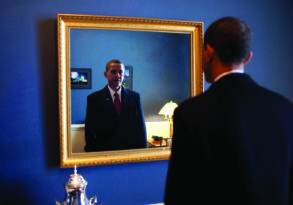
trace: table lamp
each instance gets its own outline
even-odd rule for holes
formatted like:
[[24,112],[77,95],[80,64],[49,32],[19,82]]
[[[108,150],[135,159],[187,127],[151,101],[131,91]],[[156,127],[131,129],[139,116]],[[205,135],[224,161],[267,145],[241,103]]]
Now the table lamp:
[[161,109],[158,114],[160,115],[164,115],[165,119],[168,119],[170,132],[170,137],[172,137],[173,133],[173,121],[172,117],[175,109],[178,105],[175,103],[171,101],[169,102],[167,102]]

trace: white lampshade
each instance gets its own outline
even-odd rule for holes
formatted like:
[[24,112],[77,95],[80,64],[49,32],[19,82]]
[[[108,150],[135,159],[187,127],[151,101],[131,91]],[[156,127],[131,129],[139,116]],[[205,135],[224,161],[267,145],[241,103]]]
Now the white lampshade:
[[175,109],[178,105],[175,103],[171,101],[169,102],[167,102],[161,109],[158,114],[163,115],[167,118],[171,118],[173,115]]

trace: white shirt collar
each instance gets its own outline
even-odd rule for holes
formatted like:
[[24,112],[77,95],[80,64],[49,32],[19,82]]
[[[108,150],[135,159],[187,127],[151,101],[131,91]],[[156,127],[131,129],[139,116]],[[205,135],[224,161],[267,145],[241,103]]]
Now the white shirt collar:
[[234,73],[244,73],[244,69],[242,68],[238,69],[236,69],[229,71],[223,73],[219,75],[215,78],[214,82],[218,81],[219,79],[227,75]]
[[[108,84],[108,88],[110,92],[113,102],[114,102],[114,98],[115,90],[113,90]],[[121,87],[122,87],[121,85],[120,88],[116,91],[119,96],[120,101],[121,103],[121,89],[122,91]]]

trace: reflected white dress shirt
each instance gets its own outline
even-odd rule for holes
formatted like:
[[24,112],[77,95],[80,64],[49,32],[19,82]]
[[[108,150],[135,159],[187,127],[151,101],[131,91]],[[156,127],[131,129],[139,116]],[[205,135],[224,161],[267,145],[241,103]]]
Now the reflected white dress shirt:
[[[114,101],[114,97],[115,99],[114,93],[115,95],[115,90],[113,90],[108,84],[108,88],[110,92],[112,99],[113,103]],[[121,90],[122,90],[120,85],[120,88],[116,91],[119,96],[120,102],[122,102],[121,99]]]

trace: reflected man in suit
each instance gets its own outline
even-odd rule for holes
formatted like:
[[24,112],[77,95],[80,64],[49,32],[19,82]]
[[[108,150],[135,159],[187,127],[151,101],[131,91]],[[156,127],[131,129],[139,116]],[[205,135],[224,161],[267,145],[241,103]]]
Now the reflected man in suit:
[[204,70],[206,81],[213,83],[206,92],[183,102],[174,112],[174,139],[166,184],[165,205],[196,204],[213,205],[215,204],[236,205],[285,205],[292,204],[293,190],[292,166],[293,154],[293,106],[291,102],[282,96],[259,85],[248,75],[244,73],[244,68],[253,56],[250,47],[250,30],[246,23],[234,17],[225,17],[214,22],[207,30],[205,34],[203,55],[204,59]]
[[127,149],[146,148],[146,131],[144,119],[140,101],[140,95],[137,93],[123,87],[122,84],[124,77],[124,73],[125,69],[123,63],[116,59],[113,59],[106,64],[106,68],[104,72],[104,76],[108,80],[108,84],[102,89],[91,94],[87,98],[87,105],[85,125],[85,137],[86,141],[85,150],[86,152],[99,151],[120,150]]

